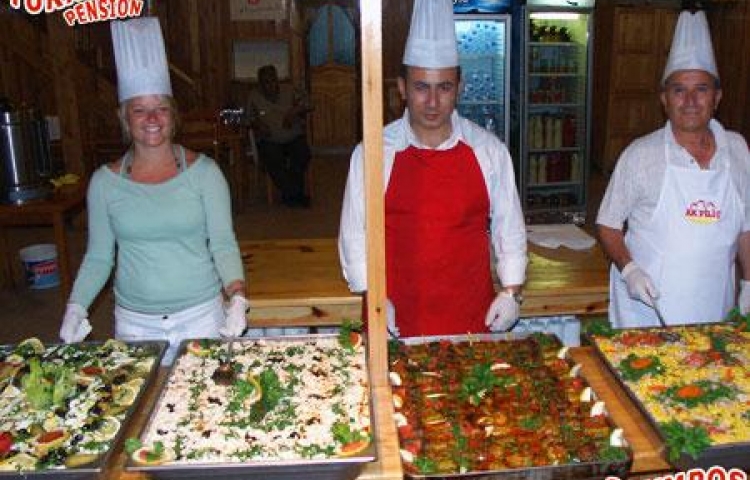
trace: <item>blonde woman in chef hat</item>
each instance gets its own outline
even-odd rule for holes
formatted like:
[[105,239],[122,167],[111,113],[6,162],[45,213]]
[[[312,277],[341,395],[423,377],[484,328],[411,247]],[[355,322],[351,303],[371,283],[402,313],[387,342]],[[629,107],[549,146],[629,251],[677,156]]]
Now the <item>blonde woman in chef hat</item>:
[[[750,157],[746,142],[739,134],[726,130],[713,117],[722,95],[705,13],[683,11],[679,17],[670,53],[663,76],[660,98],[668,118],[664,127],[635,141],[622,153],[605,194],[597,219],[599,238],[605,251],[612,261],[610,280],[610,319],[615,327],[659,326],[658,312],[669,325],[721,321],[736,304],[744,314],[750,310]],[[738,258],[741,271],[740,292],[737,299],[735,285],[735,262]]]
[[[385,222],[387,290],[387,315],[391,333],[410,336],[460,334],[507,330],[515,324],[520,314],[521,292],[527,261],[525,225],[516,187],[512,161],[507,149],[498,137],[459,115],[455,108],[461,88],[461,82],[451,0],[416,0],[403,61],[403,74],[398,80],[399,91],[407,106],[403,117],[386,126],[384,132]],[[345,276],[352,291],[366,291],[364,180],[363,152],[360,144],[353,153],[345,192],[339,239],[340,256]],[[493,285],[492,268],[496,270],[503,287],[497,293]],[[497,264],[491,264],[493,246]]]
[[[163,40],[157,17],[112,22],[111,29],[118,76],[119,113],[124,132],[131,146],[120,159],[97,170],[92,176],[88,192],[89,239],[86,253],[70,296],[60,332],[61,339],[67,343],[82,341],[91,330],[86,311],[107,281],[115,264],[115,336],[123,340],[169,340],[170,346],[164,358],[170,364],[182,339],[241,335],[246,327],[246,301],[244,274],[239,250],[233,229],[228,186],[216,163],[211,159],[173,143],[177,114],[171,88]],[[223,297],[230,299],[225,311]]]

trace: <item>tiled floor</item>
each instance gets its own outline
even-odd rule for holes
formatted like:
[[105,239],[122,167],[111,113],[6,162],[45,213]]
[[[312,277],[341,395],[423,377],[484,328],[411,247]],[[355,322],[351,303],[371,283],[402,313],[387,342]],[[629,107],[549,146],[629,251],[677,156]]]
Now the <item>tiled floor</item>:
[[[338,230],[338,223],[344,183],[348,169],[348,156],[315,158],[314,163],[314,198],[310,209],[292,209],[279,205],[267,205],[265,194],[265,179],[260,179],[255,186],[250,202],[242,214],[236,215],[235,228],[239,239],[296,238],[336,237]],[[0,344],[13,343],[30,336],[37,336],[44,341],[58,341],[57,335],[64,309],[64,302],[58,288],[43,290],[31,290],[23,284],[21,264],[18,260],[15,273],[16,287],[0,289]],[[110,288],[106,288],[90,311],[94,329],[90,338],[96,340],[108,339],[112,334],[112,317],[113,299]],[[9,228],[8,239],[12,251],[17,251],[24,246],[37,243],[48,243],[52,241],[52,228]],[[82,216],[74,219],[69,228],[69,236],[72,265],[77,269],[85,249],[85,220]],[[595,174],[589,183],[588,227],[595,214],[606,180]]]

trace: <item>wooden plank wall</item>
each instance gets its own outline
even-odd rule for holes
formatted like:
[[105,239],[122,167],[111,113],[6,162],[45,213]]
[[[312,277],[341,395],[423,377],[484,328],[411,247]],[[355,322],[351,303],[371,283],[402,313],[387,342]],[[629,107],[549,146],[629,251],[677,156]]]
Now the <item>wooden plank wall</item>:
[[750,86],[750,2],[743,1],[714,2],[708,12],[708,18],[712,33],[717,65],[721,79],[723,92],[722,100],[717,113],[717,117],[726,127],[740,132],[746,140],[750,141]]

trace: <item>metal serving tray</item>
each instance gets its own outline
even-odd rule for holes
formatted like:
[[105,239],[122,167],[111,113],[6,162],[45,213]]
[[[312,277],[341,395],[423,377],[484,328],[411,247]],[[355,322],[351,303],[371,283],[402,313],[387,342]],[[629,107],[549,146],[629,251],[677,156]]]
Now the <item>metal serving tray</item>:
[[[350,480],[357,477],[366,463],[375,461],[377,448],[375,444],[376,432],[371,431],[372,440],[367,448],[356,455],[328,459],[308,460],[250,461],[242,463],[197,463],[173,465],[166,464],[158,465],[138,465],[129,457],[125,467],[126,471],[143,473],[155,480],[207,480],[211,479],[232,480],[270,479],[287,480],[311,479],[316,480]],[[278,341],[292,341],[305,342],[323,338],[337,337],[337,334],[309,334],[253,338],[240,338],[234,341],[241,344],[262,340],[269,342]],[[157,408],[166,393],[166,389],[162,389],[143,427],[138,433],[139,438],[144,435],[148,427],[155,419]],[[180,345],[178,357],[185,353],[187,345],[193,340],[185,340]],[[174,364],[170,369],[166,382],[173,376]],[[374,419],[372,412],[372,397],[370,397],[370,418]],[[370,429],[375,429],[372,423]]]
[[[105,469],[108,464],[113,453],[117,451],[129,426],[132,417],[138,408],[147,391],[154,382],[163,356],[169,343],[165,341],[135,341],[133,342],[122,342],[129,346],[139,346],[152,349],[154,356],[154,362],[134,401],[127,409],[117,433],[113,439],[108,450],[91,463],[77,467],[57,469],[13,471],[0,471],[0,479],[9,478],[17,478],[33,480],[37,479],[88,480],[105,480]],[[102,346],[105,342],[84,342],[82,346]],[[0,351],[12,350],[16,345],[0,345]],[[46,347],[62,347],[66,344],[45,344]]]
[[[591,345],[602,362],[641,413],[648,421],[653,429],[661,439],[664,445],[662,449],[664,460],[671,464],[676,468],[685,471],[695,468],[707,469],[713,466],[722,466],[727,469],[734,468],[750,471],[750,442],[740,442],[716,445],[708,448],[696,459],[684,453],[675,461],[669,461],[668,456],[668,450],[666,446],[666,439],[656,420],[634,392],[625,383],[620,376],[615,366],[610,363],[605,355],[599,348],[598,343],[588,334],[584,334],[585,341]],[[655,327],[634,327],[625,330],[654,331],[663,331],[663,328]],[[684,327],[690,325],[673,325],[679,327]],[[711,324],[700,324],[704,326]]]
[[[404,478],[413,479],[428,479],[432,480],[443,479],[502,480],[600,480],[609,476],[620,478],[627,478],[633,461],[632,451],[626,443],[628,458],[621,462],[587,462],[500,470],[480,471],[451,474],[430,474],[426,475],[406,473]],[[515,341],[522,340],[534,335],[534,332],[510,333],[495,333],[439,336],[411,337],[398,339],[407,345],[413,345],[441,341],[461,342],[472,341]],[[598,399],[592,389],[592,403]],[[615,427],[610,418],[609,424],[611,429]],[[556,338],[561,348],[565,348],[560,341]],[[569,356],[565,358],[572,364]]]

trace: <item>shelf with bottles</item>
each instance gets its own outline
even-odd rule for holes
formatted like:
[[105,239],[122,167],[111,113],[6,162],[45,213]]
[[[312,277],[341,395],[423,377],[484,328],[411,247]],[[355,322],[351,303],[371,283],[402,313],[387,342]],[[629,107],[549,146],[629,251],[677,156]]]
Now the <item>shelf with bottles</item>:
[[531,44],[529,48],[530,58],[528,68],[529,74],[553,74],[551,73],[574,75],[580,73],[581,51],[580,46],[574,43],[552,44],[539,44]]
[[555,185],[579,185],[582,180],[582,155],[578,152],[558,152],[529,154],[527,160],[527,185],[537,187]]
[[526,146],[529,151],[574,149],[582,144],[579,138],[580,131],[578,123],[578,117],[572,113],[559,113],[541,112],[529,115],[527,126],[527,139]]
[[582,94],[579,88],[578,77],[573,75],[563,76],[555,74],[556,75],[537,75],[529,77],[528,95],[529,103],[533,105],[545,104],[546,105],[561,105],[572,106],[580,102]]

